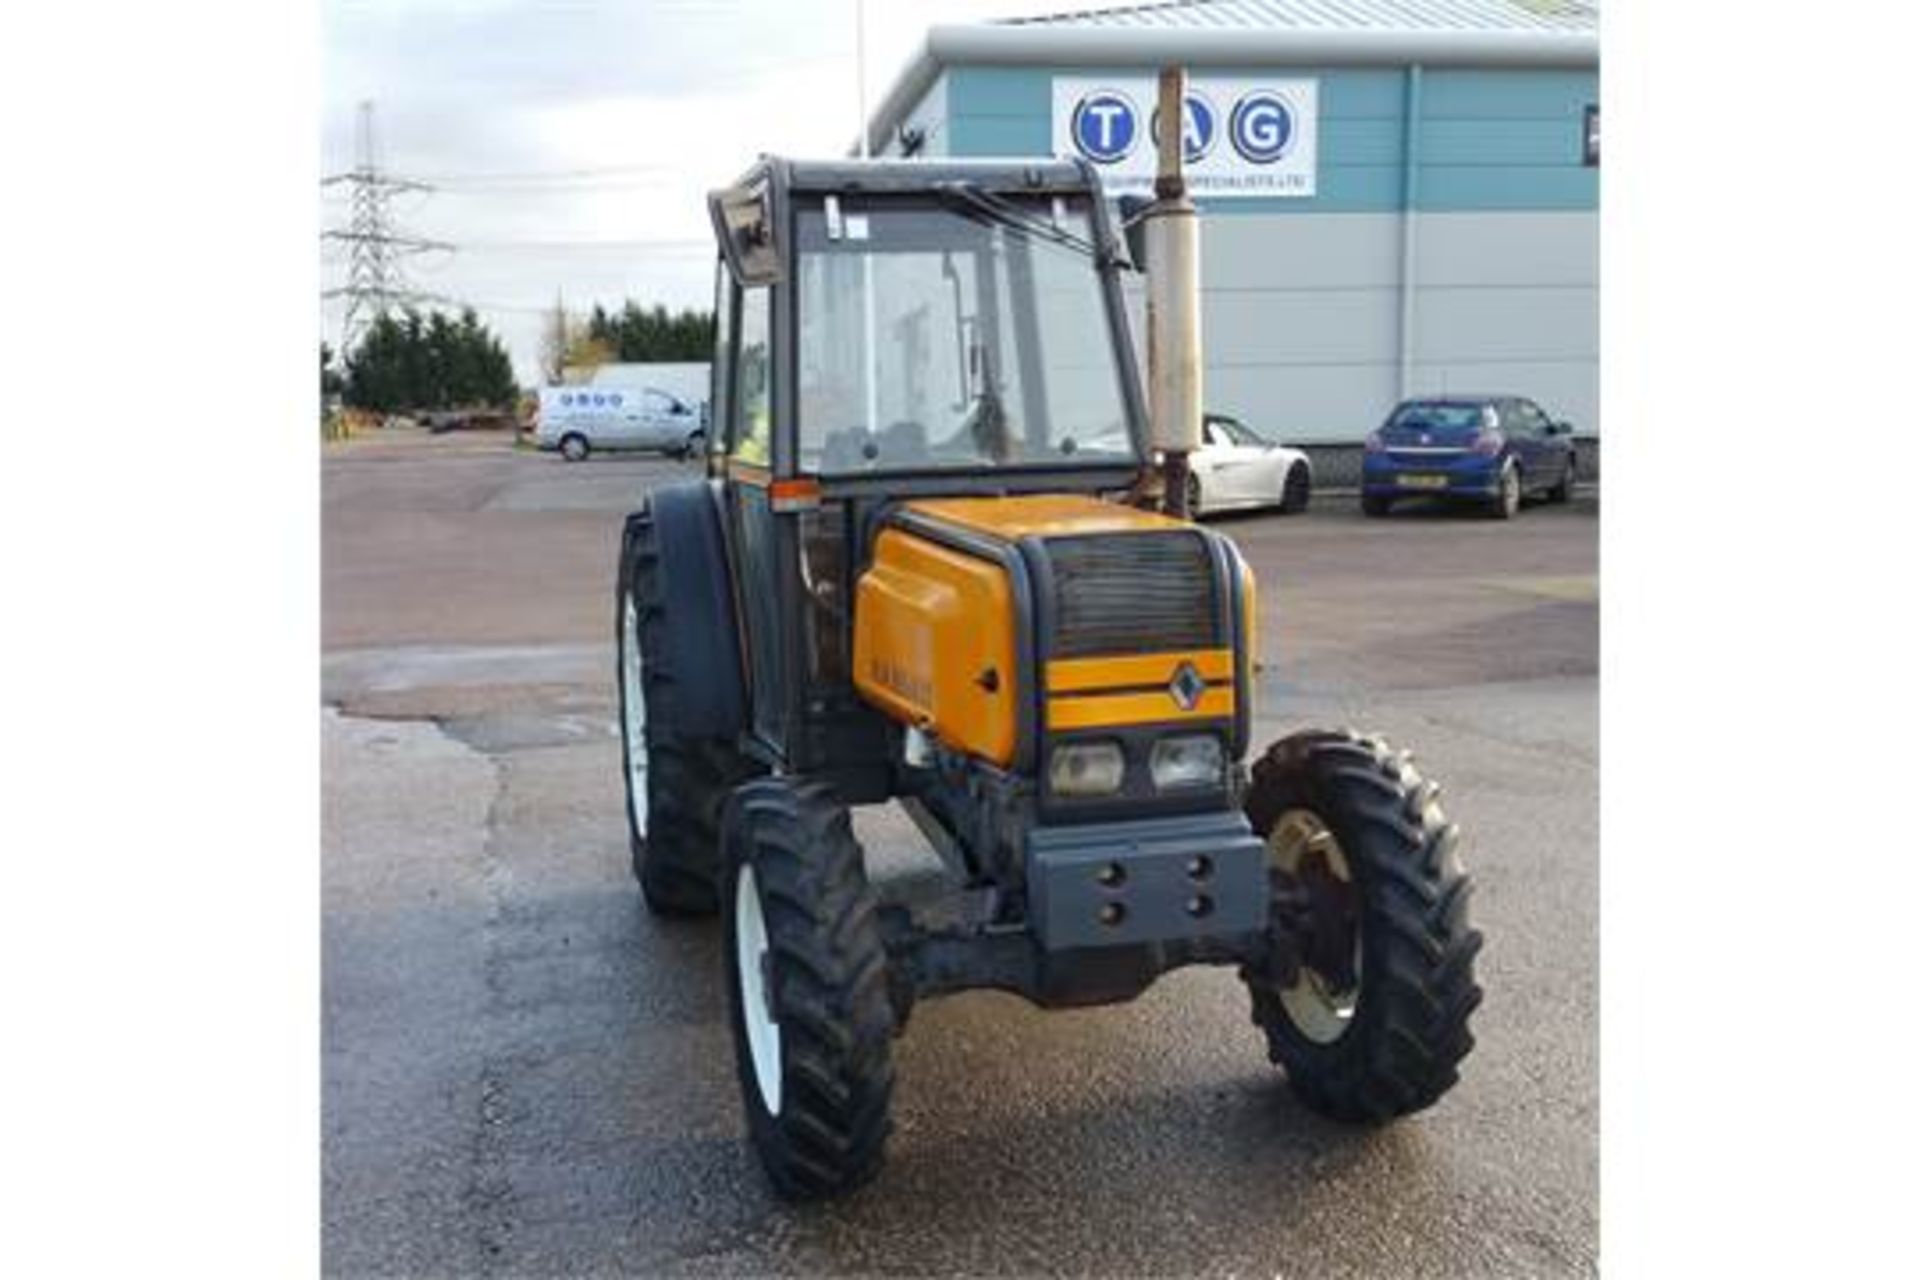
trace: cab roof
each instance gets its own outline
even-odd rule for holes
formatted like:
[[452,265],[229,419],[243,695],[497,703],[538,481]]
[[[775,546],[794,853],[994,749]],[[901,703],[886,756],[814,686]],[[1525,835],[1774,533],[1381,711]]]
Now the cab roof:
[[767,178],[793,192],[819,193],[852,191],[907,193],[929,189],[940,183],[963,182],[1000,192],[1029,191],[1060,194],[1096,191],[1099,182],[1090,163],[1076,159],[990,158],[949,159],[804,159],[765,155],[739,180],[742,187]]

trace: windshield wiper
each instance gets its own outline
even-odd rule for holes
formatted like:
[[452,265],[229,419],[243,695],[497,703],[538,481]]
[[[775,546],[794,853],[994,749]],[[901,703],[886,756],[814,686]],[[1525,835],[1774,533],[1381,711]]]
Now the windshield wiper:
[[1046,239],[1085,255],[1102,267],[1108,265],[1111,255],[1092,242],[1049,222],[1035,218],[1019,205],[972,183],[963,181],[935,183],[933,188],[938,194],[956,198],[1009,229]]

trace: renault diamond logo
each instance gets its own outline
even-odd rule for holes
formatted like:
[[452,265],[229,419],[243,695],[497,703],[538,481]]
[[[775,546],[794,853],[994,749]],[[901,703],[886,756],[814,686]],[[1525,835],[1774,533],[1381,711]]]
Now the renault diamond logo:
[[1182,662],[1174,674],[1169,685],[1169,693],[1181,710],[1190,711],[1195,708],[1206,688],[1206,683],[1190,662]]

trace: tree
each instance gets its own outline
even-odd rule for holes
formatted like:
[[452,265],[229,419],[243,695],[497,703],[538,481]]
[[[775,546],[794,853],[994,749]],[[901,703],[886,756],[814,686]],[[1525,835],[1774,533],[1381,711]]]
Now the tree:
[[347,358],[344,394],[347,405],[383,412],[473,407],[508,407],[518,394],[506,348],[468,308],[456,320],[437,310],[425,316],[414,310],[379,316],[369,327],[359,346]]
[[323,400],[343,394],[345,388],[345,379],[335,365],[335,353],[328,343],[322,341],[319,346],[320,366],[320,387]]
[[569,336],[572,326],[560,296],[556,294],[554,307],[545,318],[541,338],[540,365],[543,378],[548,385],[556,386],[561,383],[565,367]]
[[620,362],[701,362],[711,360],[715,329],[712,312],[690,309],[671,313],[659,303],[647,308],[630,298],[616,314],[609,314],[603,306],[596,304],[586,321],[586,333],[593,339],[605,344]]

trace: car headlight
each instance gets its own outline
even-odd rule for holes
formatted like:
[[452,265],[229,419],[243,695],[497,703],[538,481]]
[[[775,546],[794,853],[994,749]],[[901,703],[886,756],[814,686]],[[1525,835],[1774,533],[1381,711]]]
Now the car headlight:
[[1165,737],[1154,744],[1150,757],[1150,772],[1154,786],[1161,791],[1219,786],[1224,778],[1224,754],[1221,739],[1211,734]]
[[1051,754],[1050,771],[1051,790],[1057,795],[1070,796],[1106,795],[1119,791],[1124,773],[1124,758],[1118,744],[1110,741],[1096,741],[1057,746]]

